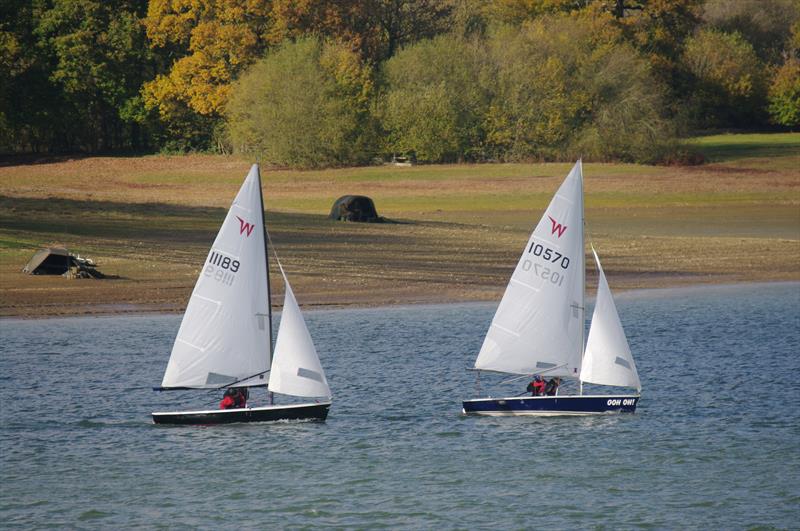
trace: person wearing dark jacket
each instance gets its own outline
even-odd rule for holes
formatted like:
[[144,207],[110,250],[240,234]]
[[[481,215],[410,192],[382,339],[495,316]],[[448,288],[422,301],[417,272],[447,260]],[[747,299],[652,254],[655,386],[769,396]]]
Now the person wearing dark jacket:
[[249,394],[247,388],[234,388],[234,392],[235,408],[245,408],[247,399]]
[[555,377],[550,380],[546,384],[544,393],[549,396],[556,396],[558,388],[560,384],[560,378]]

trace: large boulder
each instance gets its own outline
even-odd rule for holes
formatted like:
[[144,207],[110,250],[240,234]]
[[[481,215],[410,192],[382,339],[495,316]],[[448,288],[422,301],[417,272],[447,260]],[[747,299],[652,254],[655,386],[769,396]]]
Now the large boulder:
[[329,218],[335,220],[361,222],[381,222],[384,220],[377,213],[373,200],[367,196],[353,195],[345,195],[336,200],[332,206]]

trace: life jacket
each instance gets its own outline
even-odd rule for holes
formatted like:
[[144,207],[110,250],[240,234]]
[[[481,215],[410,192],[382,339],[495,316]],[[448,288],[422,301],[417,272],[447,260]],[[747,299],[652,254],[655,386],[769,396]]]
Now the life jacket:
[[226,396],[221,400],[220,405],[220,409],[231,409],[237,407],[236,400],[235,402],[234,397],[230,396]]

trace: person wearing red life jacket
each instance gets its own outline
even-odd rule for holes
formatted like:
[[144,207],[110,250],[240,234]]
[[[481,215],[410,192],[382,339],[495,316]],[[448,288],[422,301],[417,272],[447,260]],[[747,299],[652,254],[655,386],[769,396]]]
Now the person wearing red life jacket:
[[226,389],[224,396],[220,403],[220,409],[232,409],[237,407],[235,392],[233,389]]
[[526,389],[527,391],[531,392],[531,396],[540,396],[544,395],[545,388],[546,384],[545,383],[540,375],[535,375],[534,380],[529,383]]

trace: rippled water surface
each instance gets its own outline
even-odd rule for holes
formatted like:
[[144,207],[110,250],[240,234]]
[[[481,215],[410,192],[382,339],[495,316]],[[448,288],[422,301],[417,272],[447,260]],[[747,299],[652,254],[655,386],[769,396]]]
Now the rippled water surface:
[[[250,527],[518,528],[665,528],[730,529],[756,527],[797,528],[800,500],[800,283],[632,292],[616,298],[645,389],[636,414],[590,418],[489,418],[460,416],[460,399],[472,396],[475,376],[469,372],[495,305],[475,304],[309,312],[305,313],[335,396],[328,421],[205,427],[152,426],[150,411],[213,406],[220,399],[217,392],[154,393],[149,388],[160,383],[180,316],[162,316],[0,321],[0,392],[2,396],[0,526],[89,528],[144,526]],[[519,382],[489,389],[501,394],[525,387]]]

